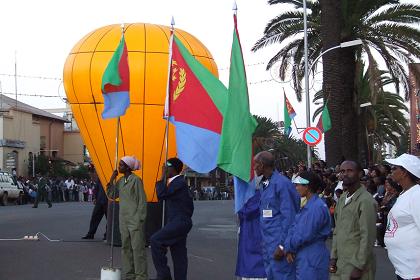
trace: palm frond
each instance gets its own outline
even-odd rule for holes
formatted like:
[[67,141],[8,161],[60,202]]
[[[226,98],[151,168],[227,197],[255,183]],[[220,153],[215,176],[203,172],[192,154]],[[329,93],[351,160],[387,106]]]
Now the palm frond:
[[395,22],[409,24],[414,23],[418,23],[420,18],[420,6],[413,4],[399,4],[397,5],[391,5],[374,13],[369,16],[366,20],[367,25],[371,25],[380,22]]

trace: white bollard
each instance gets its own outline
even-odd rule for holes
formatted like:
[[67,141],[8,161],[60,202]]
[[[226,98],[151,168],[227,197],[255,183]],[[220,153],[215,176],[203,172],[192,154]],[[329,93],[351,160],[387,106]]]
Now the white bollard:
[[102,266],[101,273],[101,280],[121,280],[121,270],[117,268],[103,267]]

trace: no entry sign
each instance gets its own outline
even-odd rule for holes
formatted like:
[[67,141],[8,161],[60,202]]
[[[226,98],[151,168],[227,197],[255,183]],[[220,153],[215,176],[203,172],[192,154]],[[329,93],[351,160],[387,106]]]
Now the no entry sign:
[[322,139],[322,132],[316,127],[309,127],[305,129],[303,133],[303,140],[307,145],[312,146],[319,144]]

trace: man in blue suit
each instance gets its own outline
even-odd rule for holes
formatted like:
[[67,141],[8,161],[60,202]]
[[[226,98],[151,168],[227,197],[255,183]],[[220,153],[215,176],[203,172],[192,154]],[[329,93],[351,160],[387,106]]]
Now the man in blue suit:
[[262,183],[260,206],[260,223],[262,239],[262,244],[264,264],[268,280],[295,280],[295,268],[293,264],[289,264],[285,258],[279,258],[278,255],[283,249],[281,244],[284,244],[288,231],[294,221],[295,216],[300,208],[300,198],[292,182],[286,177],[275,170],[274,163],[274,156],[266,150],[257,154],[254,158],[254,169],[257,176],[263,175]]
[[192,227],[192,222],[191,218],[194,210],[193,199],[186,182],[180,174],[183,168],[183,162],[177,158],[172,158],[167,161],[166,168],[162,171],[166,173],[167,183],[165,184],[161,181],[157,182],[156,189],[159,200],[165,200],[165,224],[163,228],[152,235],[150,239],[153,262],[157,272],[157,280],[172,280],[170,270],[167,264],[167,248],[170,247],[174,268],[174,280],[187,280],[187,273],[188,263],[186,242],[187,236]]

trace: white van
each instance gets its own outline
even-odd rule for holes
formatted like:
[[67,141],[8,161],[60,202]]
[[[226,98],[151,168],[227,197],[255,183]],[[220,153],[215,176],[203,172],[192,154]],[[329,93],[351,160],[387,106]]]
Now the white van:
[[19,198],[23,193],[23,189],[20,189],[17,184],[16,185],[12,177],[9,173],[0,171],[0,204],[4,206],[8,205],[8,200],[11,199],[15,200]]

